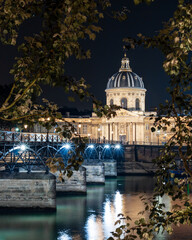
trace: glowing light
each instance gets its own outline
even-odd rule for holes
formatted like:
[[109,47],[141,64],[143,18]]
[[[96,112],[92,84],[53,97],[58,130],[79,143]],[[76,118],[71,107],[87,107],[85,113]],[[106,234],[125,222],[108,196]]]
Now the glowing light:
[[89,132],[88,134],[89,138],[91,135]]
[[67,143],[63,145],[63,148],[67,149],[67,150],[71,148],[71,145],[68,143]]
[[81,128],[81,124],[79,124],[78,127]]
[[114,203],[116,211],[116,215],[117,215],[122,212],[123,205],[122,204],[122,196],[118,190],[115,194],[115,199]]
[[110,148],[110,144],[109,146],[108,144],[104,146],[104,148],[109,149]]
[[59,236],[58,240],[71,240],[73,239],[69,236],[67,232],[60,232],[60,236]]
[[27,126],[25,123],[24,128],[27,129],[28,125]]
[[101,131],[100,127],[99,129],[98,127],[98,131]]
[[15,127],[15,131],[18,132],[19,130],[18,126],[16,129]]
[[92,240],[104,239],[103,233],[102,230],[102,223],[100,219],[96,218],[96,216],[94,215],[90,215],[88,218],[87,222],[85,226],[86,234],[87,232],[87,238],[85,239]]
[[50,117],[49,118],[48,116],[47,121],[50,121]]
[[27,148],[27,146],[23,144],[19,146],[20,150],[25,151]]
[[121,147],[121,145],[120,144],[116,144],[115,147],[115,149],[120,149]]
[[93,146],[95,145],[91,144],[87,147],[93,149],[95,147]]
[[104,225],[104,229],[105,239],[108,239],[110,237],[111,233],[114,229],[114,222],[116,219],[116,215],[114,218],[113,206],[111,206],[111,202],[108,200],[107,200],[104,205],[104,217],[103,215],[104,220],[103,225]]

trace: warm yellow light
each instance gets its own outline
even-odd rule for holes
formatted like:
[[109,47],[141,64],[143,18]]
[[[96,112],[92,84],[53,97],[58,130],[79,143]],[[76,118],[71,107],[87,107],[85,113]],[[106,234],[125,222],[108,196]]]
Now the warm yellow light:
[[24,128],[27,129],[28,125],[26,124],[25,123]]
[[50,117],[48,117],[47,120],[50,121]]
[[81,128],[81,124],[79,124],[78,127]]

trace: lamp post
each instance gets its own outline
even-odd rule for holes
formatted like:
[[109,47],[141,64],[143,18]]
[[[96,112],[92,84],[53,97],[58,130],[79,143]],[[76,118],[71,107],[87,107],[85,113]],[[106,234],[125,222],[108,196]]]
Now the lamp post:
[[[47,132],[46,141],[49,142],[49,124],[47,127]],[[45,120],[50,121],[50,117],[49,117]]]
[[[16,126],[15,131],[19,133],[18,140],[19,138],[21,143],[22,140],[21,131],[19,127],[17,127]],[[12,136],[13,141],[14,141],[16,136],[14,136],[14,132]]]
[[90,142],[90,138],[91,134],[89,132],[88,134],[89,144]]
[[98,131],[98,141],[100,144],[100,134],[101,128],[99,126]]
[[80,136],[81,130],[80,132],[81,126],[81,124],[78,124],[78,132]]

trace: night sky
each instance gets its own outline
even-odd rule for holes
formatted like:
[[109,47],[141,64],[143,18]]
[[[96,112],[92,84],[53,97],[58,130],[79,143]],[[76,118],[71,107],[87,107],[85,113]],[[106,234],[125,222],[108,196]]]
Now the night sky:
[[[147,36],[151,36],[158,31],[162,27],[162,23],[168,20],[173,14],[176,8],[177,0],[157,0],[150,5],[143,4],[136,6],[133,4],[133,0],[113,0],[112,2],[116,8],[122,6],[126,6],[130,11],[128,18],[125,22],[119,22],[108,17],[107,17],[100,23],[104,30],[97,37],[95,41],[87,41],[83,44],[86,48],[90,48],[92,52],[92,58],[88,60],[77,60],[73,58],[69,59],[65,66],[65,73],[77,77],[77,78],[84,77],[89,84],[92,85],[90,91],[94,93],[96,97],[105,103],[105,90],[108,79],[119,70],[123,53],[123,38],[128,37],[136,37],[137,33],[141,33]],[[135,50],[130,50],[126,53],[130,60],[130,65],[133,71],[143,78],[144,84],[147,90],[146,101],[146,109],[149,110],[157,106],[167,98],[166,89],[169,80],[162,67],[163,57],[159,50],[155,49],[147,49],[139,48]],[[0,82],[2,84],[10,83],[12,78],[8,73],[10,68],[17,53],[13,46],[4,46],[0,45],[0,71],[1,75]],[[55,89],[45,88],[44,97],[48,98],[52,101],[56,102],[59,106],[77,107],[80,109],[91,109],[91,103],[80,103],[77,99],[77,103],[70,103],[64,95],[62,89],[57,88]],[[26,35],[38,30],[38,21],[25,24],[21,29],[21,36],[25,34]]]

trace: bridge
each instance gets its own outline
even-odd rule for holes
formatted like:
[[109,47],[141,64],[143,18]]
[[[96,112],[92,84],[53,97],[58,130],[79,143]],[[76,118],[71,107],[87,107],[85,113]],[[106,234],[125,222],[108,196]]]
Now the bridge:
[[[75,147],[73,143],[62,140],[59,135],[55,134],[31,133],[4,132],[0,132],[0,171],[16,172],[21,171],[26,171],[29,173],[38,169],[40,171],[50,172],[46,164],[46,160],[49,158],[56,158],[61,157],[67,166],[68,159],[74,155],[75,155]],[[95,161],[100,162],[107,159],[123,159],[124,155],[123,146],[118,143],[117,144],[99,143],[88,143],[83,154],[86,163]]]
[[[30,172],[38,168],[48,172],[49,170],[45,163],[48,158],[54,158],[61,157],[66,165],[70,157],[75,154],[75,148],[73,144],[68,142],[55,133],[34,133],[22,132],[0,131],[0,171],[10,171],[10,172],[22,170]],[[131,143],[127,142],[101,141],[100,139],[89,139],[89,143],[87,145],[83,154],[85,164],[92,161],[93,162],[101,162],[108,159],[113,159],[117,160],[117,166],[118,172],[122,174],[127,173],[150,173],[155,171],[152,165],[152,159],[158,157],[163,145],[157,145],[157,143],[135,142]]]
[[[45,161],[49,158],[60,158],[67,165],[69,158],[75,155],[75,146],[72,142],[68,142],[61,138],[57,134],[35,133],[0,132],[0,193],[1,197],[0,202],[0,208],[39,208],[56,210],[56,191],[62,193],[70,192],[86,194],[86,187],[88,183],[104,184],[106,175],[114,177],[118,174],[149,174],[154,173],[156,169],[151,160],[155,158],[159,155],[162,146],[148,145],[140,145],[124,143],[102,142],[100,140],[90,139],[83,153],[84,160],[83,165],[78,171],[74,171],[73,175],[69,180],[66,176],[64,184],[55,180],[57,178],[50,173]],[[59,176],[58,170],[54,175]]]

